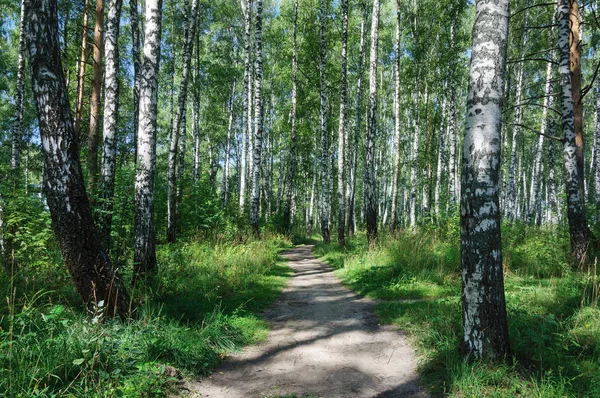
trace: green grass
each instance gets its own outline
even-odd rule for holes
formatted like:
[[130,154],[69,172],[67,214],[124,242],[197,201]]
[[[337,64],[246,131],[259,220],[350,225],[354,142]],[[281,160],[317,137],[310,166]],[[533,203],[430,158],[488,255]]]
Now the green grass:
[[598,306],[599,280],[593,272],[579,273],[572,271],[568,261],[568,237],[559,231],[513,227],[504,229],[504,249],[505,283],[512,355],[506,363],[465,362],[459,355],[458,348],[462,333],[460,282],[460,257],[458,241],[452,231],[427,230],[416,234],[400,233],[395,237],[382,236],[374,250],[368,251],[365,235],[359,234],[344,249],[335,244],[316,246],[315,253],[331,264],[345,284],[362,295],[383,301],[375,307],[383,323],[396,324],[408,333],[420,357],[419,367],[425,387],[435,396],[470,397],[600,397],[600,310]]
[[0,396],[23,397],[38,396],[42,397],[61,396],[94,397],[114,396],[141,397],[167,395],[176,377],[206,374],[216,367],[224,356],[244,346],[265,339],[268,330],[266,324],[257,314],[277,298],[291,272],[278,255],[279,250],[290,246],[290,242],[276,235],[264,240],[235,245],[190,242],[161,246],[158,251],[159,273],[156,283],[137,290],[133,295],[139,303],[139,314],[135,320],[121,321],[103,319],[101,307],[96,314],[86,315],[61,265],[49,266],[34,278],[18,275],[12,280],[0,279],[0,285],[8,300],[0,310]]

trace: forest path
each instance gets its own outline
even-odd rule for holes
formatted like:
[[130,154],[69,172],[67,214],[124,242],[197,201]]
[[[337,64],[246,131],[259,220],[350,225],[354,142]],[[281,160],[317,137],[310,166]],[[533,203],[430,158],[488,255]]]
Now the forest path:
[[308,395],[328,398],[341,397],[427,397],[426,393],[419,387],[414,354],[402,333],[392,326],[379,325],[377,317],[373,313],[374,301],[359,297],[343,286],[330,267],[314,258],[311,246],[299,246],[283,253],[294,273],[278,302],[265,311],[265,317],[271,326],[267,341],[228,358],[211,376],[188,385],[189,389],[203,397],[215,398],[226,397],[230,398],[277,397],[293,393],[300,397]]

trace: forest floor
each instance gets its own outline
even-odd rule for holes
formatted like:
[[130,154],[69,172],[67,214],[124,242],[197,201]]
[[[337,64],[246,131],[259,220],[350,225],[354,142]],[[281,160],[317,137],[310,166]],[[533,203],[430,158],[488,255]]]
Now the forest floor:
[[232,355],[210,376],[188,384],[190,395],[214,398],[223,397],[407,397],[427,397],[426,393],[419,387],[415,356],[405,337],[396,327],[381,325],[373,312],[375,302],[366,298],[361,298],[343,286],[328,265],[315,259],[312,253],[312,246],[299,246],[282,253],[294,273],[278,302],[265,311],[264,315],[271,328],[266,342]]

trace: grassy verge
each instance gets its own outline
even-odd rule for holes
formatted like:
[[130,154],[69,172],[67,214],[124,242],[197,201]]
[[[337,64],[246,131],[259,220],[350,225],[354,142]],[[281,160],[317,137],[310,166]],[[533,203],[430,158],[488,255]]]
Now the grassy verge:
[[460,289],[460,254],[456,237],[450,232],[433,230],[423,231],[415,235],[402,233],[395,237],[382,237],[374,250],[368,251],[365,235],[358,235],[344,250],[335,244],[316,246],[315,253],[332,265],[345,284],[362,295],[384,301],[375,308],[383,322],[397,325],[408,332],[420,356],[420,370],[425,387],[436,396],[469,397],[600,397],[600,311],[598,307],[599,281],[594,272],[576,273],[567,265],[568,238],[560,232],[515,227],[504,229],[505,281],[512,355],[505,364],[465,363],[458,354],[458,347],[462,332]]
[[182,376],[208,373],[230,352],[265,338],[268,327],[256,314],[277,298],[291,272],[277,254],[280,250],[290,245],[288,240],[275,236],[270,238],[241,245],[207,244],[191,242],[159,247],[159,276],[156,283],[133,293],[140,305],[137,319],[124,322],[102,319],[102,308],[95,314],[85,314],[62,267],[58,265],[39,270],[36,276],[0,280],[0,286],[8,299],[0,309],[0,396],[25,397],[75,396],[79,397],[122,396],[130,397],[159,396],[167,394],[172,381]]

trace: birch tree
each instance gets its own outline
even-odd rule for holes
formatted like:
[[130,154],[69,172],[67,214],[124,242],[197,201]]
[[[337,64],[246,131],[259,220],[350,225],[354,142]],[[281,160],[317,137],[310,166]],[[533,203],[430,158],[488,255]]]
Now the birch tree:
[[342,75],[340,85],[340,105],[339,116],[338,139],[338,173],[337,177],[338,189],[338,241],[340,245],[345,245],[345,190],[344,179],[346,174],[345,163],[346,154],[345,151],[345,139],[347,132],[347,63],[348,41],[348,0],[341,0],[342,16],[342,40],[341,63]]
[[11,155],[11,170],[13,174],[13,185],[16,185],[17,177],[16,173],[20,169],[23,135],[23,120],[24,98],[25,66],[25,34],[24,27],[25,23],[24,19],[25,15],[25,3],[23,0],[21,4],[20,20],[19,43],[17,71],[15,97],[15,119],[12,132]]
[[243,91],[242,128],[242,139],[240,181],[239,208],[240,213],[244,213],[246,194],[246,184],[247,168],[248,138],[250,134],[249,125],[250,127],[251,105],[248,98],[251,96],[251,68],[250,59],[251,33],[251,20],[252,0],[240,0],[244,17],[244,27],[245,31],[244,40],[244,72]]
[[139,115],[139,105],[140,83],[141,69],[140,46],[140,37],[139,24],[138,5],[137,0],[129,0],[130,12],[130,21],[132,37],[132,44],[133,76],[133,131],[134,159],[137,159],[137,139]]
[[467,356],[477,358],[504,359],[508,354],[509,349],[508,330],[503,278],[499,199],[500,142],[501,120],[508,30],[509,0],[481,0],[476,3],[476,13],[472,36],[472,54],[469,78],[463,156],[460,221],[461,238],[462,288],[462,312],[464,332],[460,350]]
[[106,58],[105,85],[105,103],[103,121],[103,144],[99,199],[99,210],[97,218],[101,241],[106,251],[110,248],[110,240],[113,206],[114,186],[116,163],[117,128],[119,104],[119,54],[118,41],[122,0],[109,0],[109,10],[107,24],[105,54]]
[[262,76],[262,7],[263,9],[262,0],[256,0],[255,35],[255,77],[254,81],[255,97],[255,127],[252,172],[251,206],[250,221],[255,235],[259,236],[260,232],[259,221],[259,196],[261,169],[261,156],[263,128]]
[[320,0],[320,9],[319,13],[320,25],[320,59],[319,63],[320,85],[320,121],[321,143],[321,156],[320,160],[321,176],[321,231],[324,243],[330,243],[329,216],[329,204],[331,199],[329,193],[329,181],[330,177],[329,164],[329,142],[327,128],[327,106],[326,77],[325,73],[326,65],[326,7],[325,0]]
[[398,183],[400,172],[400,158],[401,154],[400,145],[400,86],[400,61],[401,19],[401,7],[400,0],[396,0],[396,4],[395,53],[395,85],[394,108],[394,147],[395,151],[394,156],[391,201],[391,209],[390,230],[395,231],[398,225],[397,211],[398,191]]
[[94,35],[92,77],[90,104],[90,116],[87,153],[86,160],[88,172],[88,188],[93,201],[96,190],[98,175],[98,150],[100,138],[101,99],[104,44],[104,0],[96,0],[96,13]]
[[86,69],[87,49],[89,14],[89,0],[85,0],[83,12],[82,35],[82,40],[80,56],[78,62],[77,92],[76,97],[76,105],[75,122],[74,126],[76,135],[79,136],[81,127],[81,121],[83,114],[83,104],[85,80]]
[[569,0],[559,0],[557,15],[559,36],[558,43],[560,58],[559,66],[562,100],[562,124],[564,137],[563,160],[564,164],[567,205],[567,211],[572,257],[582,265],[585,260],[590,238],[590,232],[588,228],[583,205],[583,193],[579,175],[576,136],[574,128],[575,119],[573,93],[571,82],[572,76],[570,68],[570,49],[569,41],[571,33],[569,17]]
[[377,74],[378,52],[378,31],[380,8],[380,4],[379,0],[374,0],[372,15],[370,55],[369,103],[366,137],[365,138],[365,174],[364,178],[365,196],[365,215],[367,226],[367,236],[369,244],[372,248],[377,237],[377,204],[376,191],[375,158],[375,138],[377,126]]
[[182,135],[183,125],[182,121],[186,112],[188,85],[193,48],[195,40],[197,19],[198,15],[198,0],[192,0],[191,11],[187,9],[186,10],[188,20],[184,35],[183,58],[183,62],[182,75],[178,97],[177,105],[177,109],[171,131],[168,165],[168,184],[167,207],[168,211],[167,242],[175,242],[176,238],[177,208],[177,159],[179,139]]
[[298,0],[294,0],[293,23],[292,52],[292,101],[291,129],[289,158],[289,162],[287,171],[285,192],[286,196],[283,214],[284,231],[288,232],[291,226],[291,214],[292,196],[296,165],[296,138],[297,96],[297,65],[298,61],[297,46],[297,30],[298,8]]
[[162,20],[162,0],[146,0],[144,45],[143,50],[144,55],[140,80],[140,100],[137,161],[135,186],[134,255],[134,270],[137,277],[143,277],[156,270],[156,246],[154,212],[154,184],[156,169],[156,132],[158,75],[160,59],[161,28]]
[[103,250],[97,235],[88,198],[86,194],[81,165],[79,159],[79,141],[76,135],[69,105],[66,82],[61,62],[58,33],[57,0],[26,0],[25,5],[26,12],[25,17],[32,88],[37,108],[44,159],[44,177],[43,188],[51,215],[54,231],[65,262],[77,290],[89,309],[94,310],[103,307],[107,315],[126,315],[132,309],[130,299],[118,273]]

